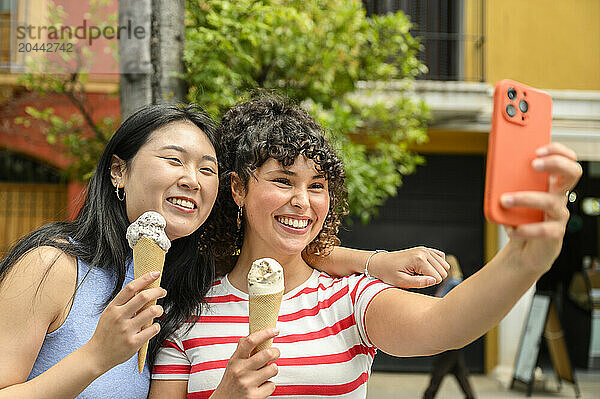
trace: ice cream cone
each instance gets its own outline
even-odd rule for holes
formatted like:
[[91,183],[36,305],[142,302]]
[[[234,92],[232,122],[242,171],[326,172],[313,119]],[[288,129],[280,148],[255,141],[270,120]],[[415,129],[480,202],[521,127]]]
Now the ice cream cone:
[[[144,213],[134,222],[127,229],[126,237],[130,246],[133,250],[133,258],[134,274],[136,279],[148,272],[157,271],[161,273],[160,277],[152,283],[148,285],[145,289],[154,288],[160,286],[166,253],[172,244],[164,232],[166,226],[166,222],[162,215],[156,212],[149,211]],[[138,368],[140,373],[142,373],[147,353],[148,345],[146,341],[138,351]],[[138,312],[138,313],[155,304],[155,301],[145,304]],[[152,321],[143,327],[144,329],[151,325]]]
[[[142,236],[134,246],[133,250],[134,268],[134,273],[136,279],[148,272],[157,271],[162,274],[166,252],[151,239]],[[146,341],[138,351],[138,365],[140,374],[143,370],[148,348],[148,341]],[[160,287],[161,276],[156,280],[147,286],[146,289]],[[152,301],[143,306],[139,312],[157,303],[156,301]],[[149,327],[153,322],[146,324],[143,328]]]
[[[283,295],[283,289],[282,292],[266,295],[249,296],[249,332],[252,333],[267,328],[275,328]],[[263,349],[269,348],[272,344],[272,339],[271,339],[257,346],[252,353],[253,354]]]
[[[249,310],[249,334],[267,328],[275,328],[279,312],[284,291],[283,270],[281,266],[276,260],[268,258],[265,258],[254,261],[248,274]],[[252,352],[253,354],[263,349],[269,348],[272,344],[272,338],[255,348]]]

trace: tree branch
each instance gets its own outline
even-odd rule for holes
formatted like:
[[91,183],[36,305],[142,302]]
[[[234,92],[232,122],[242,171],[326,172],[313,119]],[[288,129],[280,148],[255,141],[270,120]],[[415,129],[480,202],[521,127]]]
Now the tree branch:
[[[95,135],[97,139],[103,143],[107,145],[108,141],[103,133],[94,122],[91,116],[91,112],[86,109],[85,105],[85,101],[80,100],[76,95],[77,92],[76,85],[81,83],[79,80],[79,68],[76,69],[77,72],[72,73],[68,83],[64,85],[65,87],[65,94],[72,104],[76,106],[81,113],[87,125],[91,128]],[[78,57],[78,68],[80,65],[80,60]],[[86,93],[82,88],[79,92]]]

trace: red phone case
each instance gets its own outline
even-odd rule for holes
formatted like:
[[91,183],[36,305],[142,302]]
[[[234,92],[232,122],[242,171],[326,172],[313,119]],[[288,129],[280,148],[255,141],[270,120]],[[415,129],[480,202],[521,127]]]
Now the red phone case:
[[484,207],[484,212],[487,219],[495,223],[513,226],[528,223],[540,222],[544,219],[542,211],[522,207],[506,209],[501,206],[500,197],[503,193],[521,191],[548,191],[548,174],[535,171],[531,163],[536,157],[535,150],[549,143],[551,138],[552,108],[552,100],[548,94],[520,83],[508,79],[497,82],[494,94],[494,105],[488,145]]

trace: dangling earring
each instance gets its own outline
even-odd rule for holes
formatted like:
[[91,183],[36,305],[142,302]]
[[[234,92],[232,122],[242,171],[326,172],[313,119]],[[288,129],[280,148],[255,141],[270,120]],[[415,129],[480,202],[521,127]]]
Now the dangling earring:
[[242,232],[241,228],[242,222],[243,210],[242,206],[238,206],[237,219],[237,235],[234,241],[233,248],[233,255],[235,256],[239,256],[241,252],[242,240]]
[[242,207],[240,206],[238,207],[237,218],[237,225],[238,233],[241,228],[242,220]]
[[115,192],[117,197],[119,201],[124,201],[125,197],[125,192],[123,188],[123,194],[121,198],[120,194],[119,189],[119,184],[120,183],[116,182],[115,187]]

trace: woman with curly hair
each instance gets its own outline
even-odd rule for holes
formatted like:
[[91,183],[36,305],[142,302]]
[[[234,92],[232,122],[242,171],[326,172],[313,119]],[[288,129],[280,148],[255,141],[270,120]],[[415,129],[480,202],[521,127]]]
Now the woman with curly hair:
[[[366,398],[367,382],[376,348],[396,356],[428,355],[466,345],[497,324],[532,283],[548,269],[559,252],[567,218],[563,192],[573,187],[582,173],[571,150],[556,143],[539,149],[536,169],[551,173],[550,191],[513,193],[502,198],[504,207],[525,206],[545,210],[546,218],[543,223],[520,226],[509,231],[510,241],[490,263],[443,298],[436,298],[394,288],[365,274],[336,278],[310,268],[302,254],[325,257],[338,241],[335,235],[346,210],[343,166],[324,137],[321,127],[303,110],[276,97],[264,96],[233,107],[224,117],[221,126],[222,139],[227,149],[223,163],[229,184],[221,184],[215,219],[207,226],[216,254],[220,275],[209,291],[200,317],[170,336],[159,351],[153,371],[150,398],[214,398],[317,397],[332,396]],[[248,335],[248,300],[247,275],[253,261],[264,257],[275,258],[283,267],[285,287],[277,329],[267,329]],[[256,346],[272,337],[273,347],[252,353]]]

